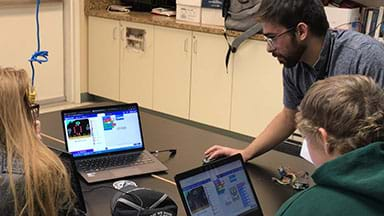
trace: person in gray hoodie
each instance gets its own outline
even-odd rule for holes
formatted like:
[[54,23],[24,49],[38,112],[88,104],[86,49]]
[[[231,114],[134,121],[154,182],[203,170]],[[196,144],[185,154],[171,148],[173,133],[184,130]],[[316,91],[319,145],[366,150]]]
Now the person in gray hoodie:
[[302,101],[296,118],[297,126],[305,138],[303,145],[308,148],[309,155],[308,160],[318,167],[313,174],[312,177],[316,185],[296,194],[283,204],[276,215],[282,216],[333,215],[365,216],[384,215],[384,91],[370,78],[360,75],[340,75],[316,82],[309,90]]

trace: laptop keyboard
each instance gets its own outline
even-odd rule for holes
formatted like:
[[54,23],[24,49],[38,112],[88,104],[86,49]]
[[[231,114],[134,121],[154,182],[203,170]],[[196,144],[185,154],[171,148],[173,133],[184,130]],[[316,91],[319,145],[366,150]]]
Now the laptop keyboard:
[[130,154],[116,155],[97,158],[94,158],[86,159],[78,161],[78,170],[88,172],[93,171],[99,171],[108,169],[113,168],[123,167],[136,166],[155,162],[149,157],[149,156],[143,153],[138,153],[134,154]]

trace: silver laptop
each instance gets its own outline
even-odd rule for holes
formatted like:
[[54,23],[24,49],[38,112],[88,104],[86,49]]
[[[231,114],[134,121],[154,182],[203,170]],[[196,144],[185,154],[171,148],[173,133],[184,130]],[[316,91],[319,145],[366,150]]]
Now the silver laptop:
[[175,179],[179,193],[183,203],[185,211],[188,216],[219,216],[223,215],[230,216],[262,216],[263,214],[255,192],[253,188],[243,162],[241,155],[239,154],[233,156],[215,161],[203,166],[176,175]]
[[89,183],[97,182],[131,176],[166,171],[167,167],[145,149],[142,132],[138,105],[133,103],[90,108],[83,108],[67,110],[63,110],[61,113],[66,147],[68,152],[73,155],[78,173]]

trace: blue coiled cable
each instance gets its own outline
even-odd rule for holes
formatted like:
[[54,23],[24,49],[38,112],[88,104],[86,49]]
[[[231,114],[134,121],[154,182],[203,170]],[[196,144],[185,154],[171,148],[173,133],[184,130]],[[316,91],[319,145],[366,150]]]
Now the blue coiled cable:
[[37,51],[33,53],[33,54],[30,59],[27,60],[30,62],[30,63],[32,71],[32,88],[34,85],[35,73],[34,64],[32,63],[37,62],[40,64],[44,62],[48,62],[48,51],[42,50],[41,52],[40,47],[40,35],[39,16],[40,0],[36,0],[36,14],[35,12],[36,20],[36,25],[37,43]]

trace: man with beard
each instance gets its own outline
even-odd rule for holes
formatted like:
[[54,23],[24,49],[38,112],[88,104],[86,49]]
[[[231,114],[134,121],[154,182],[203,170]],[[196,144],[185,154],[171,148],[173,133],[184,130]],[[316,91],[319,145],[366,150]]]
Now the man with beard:
[[241,153],[245,161],[249,160],[266,152],[282,142],[295,131],[296,127],[294,118],[298,110],[297,108],[310,86],[316,81],[332,76],[344,74],[360,74],[372,77],[380,86],[384,87],[384,45],[370,37],[360,33],[348,30],[336,30],[330,29],[321,0],[263,0],[258,13],[259,20],[263,25],[263,33],[267,42],[267,51],[273,55],[283,66],[284,107],[254,141],[244,149],[237,149],[216,145],[206,150],[205,154],[209,159]]

